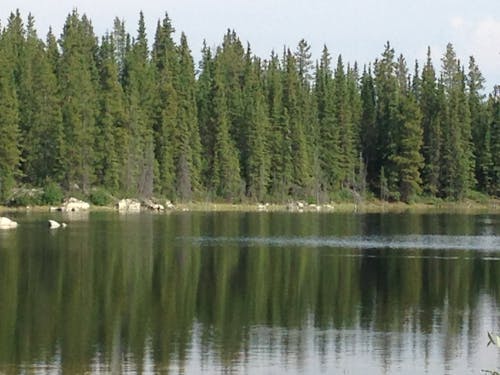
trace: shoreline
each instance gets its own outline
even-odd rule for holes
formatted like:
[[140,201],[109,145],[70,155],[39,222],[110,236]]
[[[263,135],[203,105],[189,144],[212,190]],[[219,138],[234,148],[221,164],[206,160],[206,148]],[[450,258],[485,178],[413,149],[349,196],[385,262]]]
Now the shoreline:
[[[159,213],[180,212],[295,212],[299,213],[306,212],[329,213],[434,213],[444,212],[477,214],[476,213],[500,213],[500,200],[492,199],[485,203],[472,201],[425,203],[413,203],[409,204],[397,202],[368,201],[358,204],[347,202],[334,202],[322,205],[308,204],[299,202],[274,204],[231,203],[207,202],[178,203],[172,208],[159,211]],[[18,207],[0,206],[0,213],[17,212],[51,212],[51,206],[36,206]],[[108,211],[119,211],[115,206],[100,206],[90,205],[89,212]],[[141,212],[151,211],[144,207]]]

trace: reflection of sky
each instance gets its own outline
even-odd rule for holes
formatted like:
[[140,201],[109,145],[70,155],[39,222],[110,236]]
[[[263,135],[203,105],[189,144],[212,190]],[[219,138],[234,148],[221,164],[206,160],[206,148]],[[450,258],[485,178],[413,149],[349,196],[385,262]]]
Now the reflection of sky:
[[[477,311],[463,314],[480,314],[472,319],[464,319],[464,324],[459,335],[447,333],[446,317],[437,317],[436,321],[444,322],[442,326],[436,323],[431,334],[422,334],[410,315],[401,330],[385,332],[364,328],[359,325],[349,329],[317,329],[312,320],[304,323],[303,327],[295,329],[265,326],[261,325],[250,327],[244,349],[223,363],[216,344],[210,342],[211,348],[200,342],[203,328],[201,324],[194,322],[192,340],[185,360],[173,358],[169,367],[160,370],[171,373],[200,374],[284,374],[371,374],[375,375],[410,374],[477,374],[486,369],[498,369],[500,362],[500,349],[487,346],[486,332],[499,323],[495,313],[490,307],[495,304],[485,295]],[[153,361],[154,353],[150,342],[145,344],[145,356],[141,367],[145,374],[159,372]],[[115,370],[133,373],[140,372],[132,355],[124,359]],[[92,368],[94,372],[110,370],[97,357]],[[451,314],[446,307],[441,314]],[[473,322],[474,329],[470,329],[468,322]]]
[[251,247],[264,245],[275,247],[337,247],[366,249],[375,248],[404,249],[423,249],[446,250],[476,250],[490,252],[500,251],[500,237],[492,235],[476,236],[425,235],[396,235],[390,236],[316,237],[228,237],[217,237],[179,238],[182,240],[191,240],[199,243],[209,245],[226,244],[238,244]]

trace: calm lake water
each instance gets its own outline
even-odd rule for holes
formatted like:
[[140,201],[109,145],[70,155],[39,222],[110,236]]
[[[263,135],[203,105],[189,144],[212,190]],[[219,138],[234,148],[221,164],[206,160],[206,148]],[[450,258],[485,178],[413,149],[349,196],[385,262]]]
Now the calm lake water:
[[[487,331],[500,332],[500,215],[418,214],[228,213],[117,214],[100,212],[63,217],[58,214],[15,214],[19,228],[0,232],[0,374],[160,373],[183,374],[473,374],[500,368],[500,349],[487,345]],[[48,230],[47,218],[69,221],[66,229]]]

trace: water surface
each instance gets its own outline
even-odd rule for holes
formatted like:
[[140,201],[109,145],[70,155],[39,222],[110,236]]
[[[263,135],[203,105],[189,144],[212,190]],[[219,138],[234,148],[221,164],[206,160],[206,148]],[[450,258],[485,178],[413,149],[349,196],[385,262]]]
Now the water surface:
[[[18,229],[0,232],[0,374],[35,373],[148,373],[347,374],[478,374],[483,369],[500,368],[500,349],[487,346],[487,331],[500,331],[500,215],[279,213],[188,213],[120,215],[116,213],[94,213],[63,217],[58,214],[17,214]],[[48,218],[70,221],[68,228],[50,231],[45,223]]]

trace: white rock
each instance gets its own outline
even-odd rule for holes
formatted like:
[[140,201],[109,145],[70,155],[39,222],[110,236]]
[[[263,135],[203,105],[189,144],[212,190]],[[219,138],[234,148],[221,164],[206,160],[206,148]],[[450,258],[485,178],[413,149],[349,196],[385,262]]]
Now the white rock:
[[118,202],[117,207],[120,212],[139,212],[141,208],[141,205],[139,201],[132,199],[123,199]]
[[16,228],[18,224],[14,221],[6,217],[0,217],[0,229],[7,229]]
[[71,197],[64,202],[61,208],[64,211],[74,212],[84,210],[88,210],[90,206],[90,204],[86,202],[79,200],[75,198]]
[[54,220],[48,220],[49,224],[49,228],[52,229],[56,229],[61,227],[63,228],[67,227],[67,224],[63,222],[60,223]]

